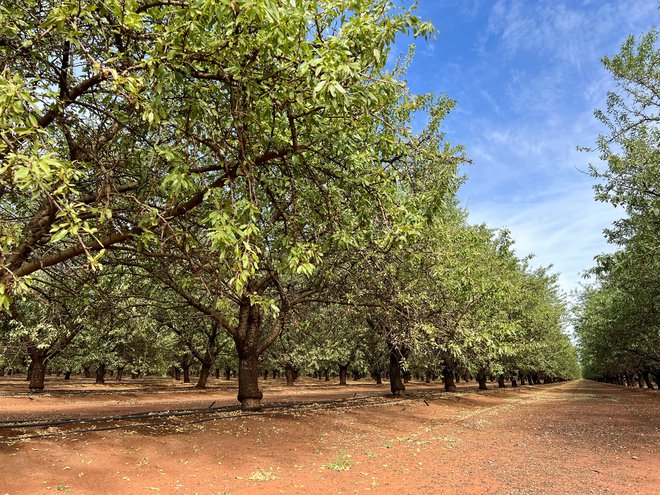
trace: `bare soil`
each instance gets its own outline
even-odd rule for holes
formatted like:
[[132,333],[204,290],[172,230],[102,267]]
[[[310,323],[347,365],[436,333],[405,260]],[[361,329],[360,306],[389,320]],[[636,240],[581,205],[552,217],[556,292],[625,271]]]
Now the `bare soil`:
[[26,383],[18,377],[0,378],[0,495],[33,494],[59,492],[79,494],[351,494],[355,493],[504,494],[660,494],[660,392],[580,381],[549,385],[476,391],[476,383],[460,384],[458,393],[442,393],[440,384],[409,383],[406,398],[390,398],[387,386],[354,381],[343,387],[305,378],[292,389],[276,379],[263,382],[265,408],[259,411],[236,411],[236,381],[212,380],[210,388],[200,392],[169,380],[131,380],[100,386],[79,378],[67,382],[49,378],[45,394],[25,394]]

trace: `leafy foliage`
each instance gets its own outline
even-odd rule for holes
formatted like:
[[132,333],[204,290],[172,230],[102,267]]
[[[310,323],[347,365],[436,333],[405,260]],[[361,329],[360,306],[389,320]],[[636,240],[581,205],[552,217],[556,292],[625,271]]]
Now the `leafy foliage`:
[[654,30],[636,39],[633,35],[625,42],[617,56],[603,58],[603,62],[616,81],[618,91],[608,93],[607,112],[597,112],[596,116],[608,126],[609,134],[600,136],[598,142],[601,159],[607,163],[607,170],[591,167],[592,175],[602,181],[595,186],[596,198],[623,208],[628,216],[617,221],[606,233],[608,240],[619,247],[614,254],[600,256],[594,272],[599,283],[585,289],[576,311],[576,328],[580,337],[583,372],[588,377],[615,380],[622,376],[657,371],[660,367],[660,257],[658,240],[660,236],[660,127],[660,51],[658,47],[658,32]]

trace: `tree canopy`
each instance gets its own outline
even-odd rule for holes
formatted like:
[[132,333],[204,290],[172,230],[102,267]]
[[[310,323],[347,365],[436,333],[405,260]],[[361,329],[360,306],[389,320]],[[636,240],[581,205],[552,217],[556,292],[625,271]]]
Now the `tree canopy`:
[[96,352],[87,356],[98,369],[130,367],[136,372],[186,368],[197,359],[205,376],[231,348],[239,381],[238,400],[245,406],[258,405],[262,397],[257,381],[267,359],[286,368],[319,372],[333,363],[345,371],[349,365],[381,376],[388,353],[390,378],[414,369],[443,373],[449,390],[455,373],[555,380],[575,377],[574,351],[561,332],[563,306],[552,275],[515,256],[509,236],[483,226],[470,226],[455,200],[465,150],[446,141],[441,125],[455,103],[446,96],[412,94],[404,79],[413,52],[395,59],[391,52],[397,36],[431,37],[434,27],[389,0],[204,0],[149,2],[134,0],[32,1],[0,6],[0,294],[2,338],[39,365],[30,388],[43,389],[43,373],[51,361],[69,367],[87,365],[75,357],[76,343],[84,342]]
[[627,214],[606,231],[607,240],[618,247],[614,253],[600,256],[592,272],[596,277],[596,283],[584,291],[576,311],[576,329],[580,339],[583,373],[588,377],[620,382],[636,376],[648,378],[649,372],[660,373],[660,219],[660,54],[657,30],[638,37],[630,36],[616,56],[603,58],[603,63],[613,76],[617,89],[608,94],[606,111],[596,111],[596,116],[607,126],[608,132],[598,138],[598,150],[606,168],[591,167],[591,174],[600,181],[595,187],[597,199],[622,208]]

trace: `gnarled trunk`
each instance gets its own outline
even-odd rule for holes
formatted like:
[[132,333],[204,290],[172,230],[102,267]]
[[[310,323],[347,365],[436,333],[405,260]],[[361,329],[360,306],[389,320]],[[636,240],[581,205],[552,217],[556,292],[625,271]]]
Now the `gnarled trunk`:
[[504,375],[500,375],[498,378],[498,388],[506,388],[505,379]]
[[[259,388],[258,380],[260,376],[259,357],[264,352],[275,342],[283,329],[288,308],[288,303],[284,304],[268,332],[262,333],[261,322],[262,315],[260,306],[252,303],[248,296],[242,296],[237,327],[231,330],[239,360],[238,375],[238,400],[244,408],[260,407],[263,394]],[[268,285],[261,285],[262,289]]]

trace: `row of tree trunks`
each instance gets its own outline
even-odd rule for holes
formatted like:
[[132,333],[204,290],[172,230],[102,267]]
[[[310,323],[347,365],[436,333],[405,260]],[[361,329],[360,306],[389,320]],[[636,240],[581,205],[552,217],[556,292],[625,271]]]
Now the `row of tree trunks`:
[[619,375],[602,377],[599,381],[624,386],[644,388],[644,386],[652,390],[655,388],[652,381],[651,376],[653,376],[658,387],[660,390],[660,370],[643,369],[633,372],[623,373]]

